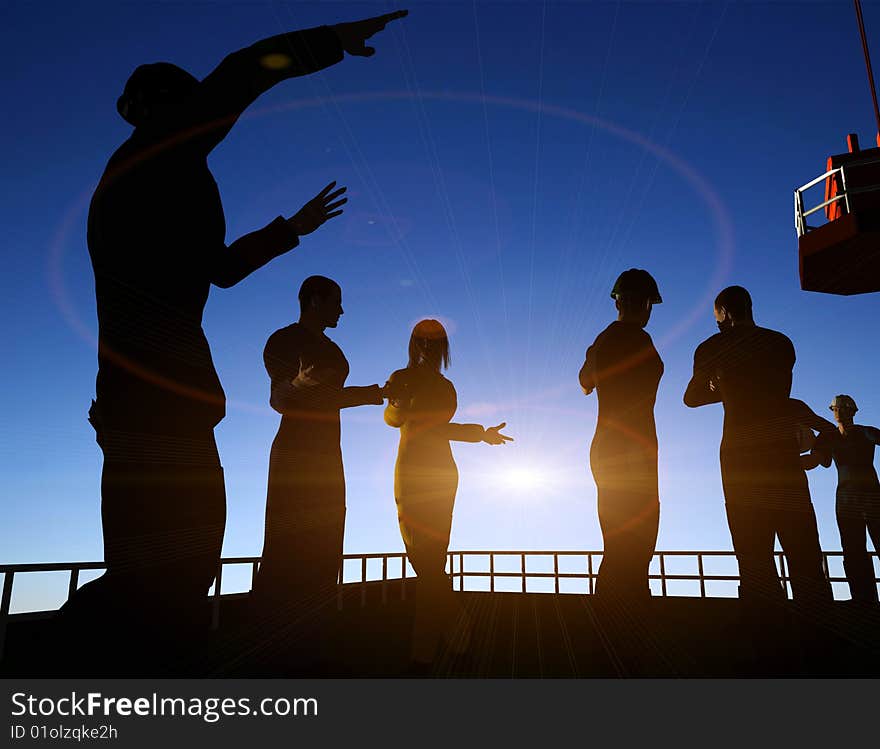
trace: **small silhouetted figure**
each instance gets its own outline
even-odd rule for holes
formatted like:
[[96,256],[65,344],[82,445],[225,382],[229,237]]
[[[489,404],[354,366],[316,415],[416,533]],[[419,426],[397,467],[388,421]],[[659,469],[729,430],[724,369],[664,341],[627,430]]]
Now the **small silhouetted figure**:
[[395,471],[394,490],[400,530],[409,560],[418,577],[418,596],[411,654],[414,667],[424,667],[433,660],[440,640],[458,617],[461,633],[457,641],[450,643],[451,650],[466,650],[469,633],[464,615],[455,605],[450,578],[445,571],[458,478],[450,441],[477,442],[499,445],[513,439],[500,433],[505,423],[489,428],[476,424],[450,423],[457,408],[457,396],[453,383],[441,374],[441,367],[448,367],[450,359],[448,337],[445,329],[438,320],[426,319],[416,324],[410,336],[408,366],[392,373],[386,386],[389,402],[384,415],[386,424],[400,429],[400,441]]
[[751,297],[746,289],[732,285],[718,294],[713,310],[720,332],[701,343],[695,352],[693,374],[683,399],[689,408],[720,402],[724,407],[724,424],[720,452],[721,472],[728,522],[740,572],[740,598],[752,604],[780,602],[785,596],[773,559],[774,540],[777,536],[788,560],[792,587],[796,600],[811,607],[831,601],[831,588],[823,570],[816,519],[800,454],[799,425],[805,423],[821,430],[823,421],[799,401],[790,400],[795,351],[791,340],[783,334],[754,324]]
[[649,598],[648,568],[654,552],[659,527],[658,448],[654,412],[657,390],[664,368],[650,336],[644,329],[650,318],[653,305],[662,301],[656,282],[646,270],[630,269],[620,275],[611,292],[619,317],[602,331],[588,350],[578,378],[586,396],[597,390],[598,418],[590,453],[591,468],[597,487],[599,520],[603,536],[603,556],[594,591],[598,596],[635,603]]
[[838,425],[837,429],[819,435],[809,457],[811,467],[818,464],[828,467],[833,459],[838,471],[838,484],[836,492],[836,515],[843,553],[844,566],[853,601],[864,604],[876,604],[878,600],[876,577],[871,557],[866,550],[866,530],[870,536],[876,551],[880,551],[880,485],[873,463],[875,446],[880,444],[880,430],[874,427],[854,424],[854,417],[858,409],[853,397],[842,394],[834,397],[830,406]]
[[341,349],[323,331],[336,327],[343,312],[340,286],[327,277],[313,275],[304,281],[299,292],[300,320],[271,334],[264,350],[264,363],[271,380],[271,406],[283,416],[271,448],[262,561],[252,590],[258,604],[276,612],[280,624],[292,614],[314,614],[335,598],[337,580],[342,558],[345,514],[345,481],[340,442],[340,409],[369,404],[382,405],[385,391],[377,385],[362,387],[344,386],[350,367]]
[[110,159],[92,199],[88,221],[88,244],[95,277],[99,334],[97,398],[88,414],[104,454],[102,482],[102,518],[107,574],[77,592],[65,608],[66,620],[75,622],[84,614],[103,617],[112,610],[125,610],[143,627],[151,613],[168,614],[176,625],[195,621],[188,608],[203,601],[217,570],[225,525],[225,488],[212,428],[225,416],[225,398],[202,327],[202,315],[211,285],[229,288],[272,259],[296,247],[300,238],[340,212],[342,188],[335,191],[333,182],[291,218],[278,217],[267,226],[226,245],[223,206],[206,159],[257,96],[286,78],[308,74],[340,61],[346,53],[367,56],[375,52],[363,42],[402,12],[368,20],[277,35],[230,54],[202,81],[169,62],[144,65],[135,69],[117,103],[118,112],[135,130]]

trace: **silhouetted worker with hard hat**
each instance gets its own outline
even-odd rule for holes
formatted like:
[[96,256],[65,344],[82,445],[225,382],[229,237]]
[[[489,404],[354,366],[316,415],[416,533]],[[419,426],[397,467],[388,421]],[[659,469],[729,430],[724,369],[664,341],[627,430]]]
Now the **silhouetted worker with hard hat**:
[[864,604],[876,604],[878,600],[876,577],[871,557],[866,548],[866,529],[876,550],[880,552],[880,485],[873,463],[875,446],[880,444],[880,430],[874,427],[854,424],[854,417],[858,410],[855,400],[849,395],[842,394],[834,397],[830,406],[838,425],[837,431],[821,433],[811,452],[815,462],[828,467],[833,459],[838,471],[838,484],[836,494],[836,515],[843,553],[844,566],[853,602]]
[[590,454],[590,464],[597,487],[599,519],[605,548],[594,591],[601,597],[622,602],[638,603],[649,598],[648,568],[654,552],[659,527],[658,448],[654,412],[657,391],[664,367],[650,336],[644,329],[649,321],[653,305],[663,302],[656,283],[647,270],[629,269],[620,275],[611,292],[618,314],[618,318],[602,331],[587,351],[579,379],[583,392],[588,395],[596,389],[598,397],[598,420]]
[[345,480],[340,441],[340,409],[369,404],[383,405],[384,390],[378,386],[345,386],[350,366],[342,350],[325,333],[326,328],[335,328],[343,312],[341,287],[325,276],[311,276],[302,283],[298,296],[300,308],[299,321],[273,332],[264,349],[264,363],[271,380],[270,406],[282,415],[270,456],[262,561],[252,589],[258,604],[282,625],[295,615],[312,618],[336,598],[336,585],[342,559],[345,515]]
[[366,57],[375,53],[364,41],[406,12],[400,11],[370,19],[276,35],[228,55],[202,82],[177,66],[163,62],[137,67],[116,104],[120,114],[135,130],[112,156],[92,199],[88,221],[88,244],[95,277],[99,331],[97,396],[89,415],[104,454],[101,504],[107,574],[79,590],[65,607],[66,621],[125,614],[130,624],[144,627],[165,617],[175,625],[196,621],[191,609],[202,602],[217,571],[225,524],[225,487],[213,431],[225,413],[225,398],[202,326],[202,315],[211,285],[229,288],[272,259],[296,247],[301,239],[341,212],[343,189],[332,183],[290,218],[281,217],[227,245],[224,213],[219,192],[206,160],[212,150],[222,141],[244,110],[261,94],[287,78],[305,75],[341,61],[345,53]]
[[695,352],[693,374],[683,399],[689,408],[721,402],[725,408],[720,458],[727,517],[740,572],[740,598],[753,605],[780,602],[785,596],[773,559],[774,540],[777,535],[788,560],[793,592],[800,604],[818,606],[831,601],[831,588],[823,570],[816,518],[810,498],[808,481],[801,463],[797,424],[804,414],[790,398],[795,352],[792,342],[786,335],[754,324],[751,296],[742,286],[731,286],[718,293],[713,310],[720,332],[701,343]]

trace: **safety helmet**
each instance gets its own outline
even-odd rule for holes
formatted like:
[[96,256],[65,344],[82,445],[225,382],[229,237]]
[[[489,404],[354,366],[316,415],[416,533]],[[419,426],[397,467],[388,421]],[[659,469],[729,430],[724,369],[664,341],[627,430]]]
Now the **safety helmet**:
[[834,397],[829,407],[830,410],[841,409],[846,409],[850,410],[854,413],[858,411],[858,408],[854,400],[851,396],[844,394],[839,394]]
[[646,297],[653,304],[663,303],[656,281],[647,270],[632,268],[621,273],[617,279],[611,292],[611,297],[615,299],[630,295]]

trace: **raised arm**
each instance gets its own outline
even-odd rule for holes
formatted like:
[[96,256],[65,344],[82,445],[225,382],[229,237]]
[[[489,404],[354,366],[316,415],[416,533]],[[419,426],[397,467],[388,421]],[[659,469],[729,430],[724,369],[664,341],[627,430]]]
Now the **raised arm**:
[[346,53],[368,57],[376,51],[364,46],[364,40],[381,30],[389,22],[406,15],[406,10],[359,21],[290,32],[266,38],[228,55],[200,84],[188,112],[188,125],[199,131],[197,135],[206,153],[211,151],[227,134],[244,110],[262,94],[283,80],[308,74],[324,69],[341,61]]
[[333,181],[289,219],[278,217],[264,228],[243,236],[227,247],[223,248],[212,257],[211,280],[213,284],[223,288],[231,287],[274,258],[296,247],[300,237],[311,233],[327,221],[343,213],[341,206],[347,202],[347,198],[341,198],[346,188],[334,189],[337,184]]
[[227,55],[214,70],[201,81],[186,114],[189,126],[193,128],[203,151],[207,154],[223,140],[245,109],[262,94],[283,80],[312,73],[337,63],[343,59],[344,53],[339,37],[329,25],[281,34],[267,38]]

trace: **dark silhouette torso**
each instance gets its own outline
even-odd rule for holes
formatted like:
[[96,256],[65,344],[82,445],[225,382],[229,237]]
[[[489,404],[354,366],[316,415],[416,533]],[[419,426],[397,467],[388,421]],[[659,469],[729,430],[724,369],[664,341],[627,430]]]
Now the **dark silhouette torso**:
[[314,367],[324,378],[322,385],[304,394],[293,409],[283,415],[270,455],[263,560],[254,590],[259,594],[269,593],[274,597],[300,598],[311,593],[327,593],[326,588],[335,584],[339,556],[342,552],[345,508],[345,483],[340,441],[340,404],[338,395],[349,373],[349,364],[341,349],[323,334],[316,334],[295,323],[275,332],[267,342],[264,352],[264,363],[272,382],[291,382],[302,368]]
[[[776,331],[756,326],[733,328],[710,337],[699,346],[695,354],[695,368],[706,372],[715,382],[724,406],[723,440],[734,447],[738,441],[775,440],[784,434],[790,436],[789,401],[795,357],[794,347],[788,337]],[[775,424],[777,417],[784,417],[779,424]]]
[[99,402],[125,403],[125,410],[137,410],[141,418],[192,422],[213,426],[225,416],[224,395],[201,324],[215,266],[214,256],[225,247],[225,219],[218,189],[207,165],[206,154],[192,153],[182,147],[147,157],[153,140],[134,136],[114,154],[92,202],[89,217],[89,247],[95,274],[100,337],[97,388]]
[[853,425],[843,435],[838,431],[821,434],[814,449],[817,452],[827,452],[833,460],[838,470],[840,488],[852,487],[864,490],[875,489],[880,493],[880,486],[874,465],[874,442],[867,437],[865,426]]
[[[296,245],[298,240],[281,218],[226,247],[226,226],[219,190],[207,164],[208,155],[225,137],[245,109],[262,93],[284,79],[317,71],[342,59],[343,52],[333,28],[322,27],[273,36],[230,54],[185,97],[137,127],[129,139],[112,155],[93,197],[88,220],[89,250],[95,275],[99,328],[99,367],[97,390],[102,420],[141,420],[165,430],[178,425],[214,425],[225,415],[225,399],[200,322],[211,284],[230,287],[272,258]],[[263,62],[270,54],[290,61],[286,66],[267,67]]]
[[[323,27],[273,36],[228,55],[207,77],[169,93],[138,91],[141,101],[148,101],[133,133],[111,157],[92,198],[88,220],[88,246],[95,278],[99,330],[97,399],[88,413],[104,455],[101,490],[106,574],[80,588],[64,607],[63,616],[76,640],[87,632],[93,639],[83,650],[94,654],[118,637],[123,661],[137,656],[135,650],[177,630],[201,628],[205,596],[217,572],[225,527],[225,482],[212,429],[225,414],[225,398],[202,327],[202,315],[212,284],[227,288],[298,243],[297,235],[282,216],[227,246],[225,220],[218,188],[208,167],[207,158],[255,98],[282,80],[318,70],[341,60],[344,52],[333,28]],[[266,59],[284,60],[284,65],[266,66]]]
[[426,367],[408,367],[392,373],[389,383],[404,389],[406,394],[397,405],[391,403],[386,410],[386,422],[400,428],[400,439],[395,471],[394,491],[401,534],[409,560],[417,574],[419,582],[412,648],[413,658],[422,661],[430,659],[441,636],[455,616],[457,608],[452,594],[451,579],[444,573],[459,476],[450,445],[450,440],[476,442],[482,441],[484,431],[481,425],[450,423],[457,408],[457,396],[453,384],[437,371]]
[[404,384],[408,393],[408,399],[400,429],[400,438],[397,461],[395,467],[395,493],[404,541],[414,527],[430,526],[433,533],[448,544],[453,508],[458,482],[458,473],[450,445],[451,420],[457,408],[457,396],[453,384],[440,373],[420,368],[407,368],[393,372],[390,381]]
[[839,430],[820,434],[812,451],[824,458],[833,457],[838,473],[835,510],[841,542],[844,566],[852,597],[856,601],[875,605],[878,599],[876,580],[873,562],[866,549],[866,532],[871,537],[876,551],[880,551],[880,484],[873,464],[875,441],[879,435],[875,428],[852,424],[843,435]]
[[795,598],[805,606],[823,606],[831,600],[831,588],[823,570],[821,548],[806,474],[801,461],[799,436],[804,415],[797,402],[790,399],[795,352],[792,342],[782,333],[752,325],[737,325],[704,341],[694,354],[694,375],[684,399],[688,405],[701,405],[719,400],[724,404],[724,422],[720,453],[721,472],[728,522],[740,572],[740,597],[752,604],[780,603],[785,597],[773,558],[774,542],[777,536],[788,560],[791,585]]
[[793,429],[790,396],[795,353],[790,339],[782,333],[757,326],[733,327],[702,342],[695,353],[694,368],[714,381],[724,407],[724,422],[720,454],[726,501],[730,503],[787,501],[810,502],[806,476],[801,466],[797,432]]
[[656,497],[657,443],[654,409],[658,386],[663,373],[663,364],[648,333],[635,324],[615,321],[602,332],[587,352],[587,363],[594,373],[598,398],[598,413],[597,426],[591,450],[591,462],[594,472],[627,472],[626,464],[635,463],[640,473],[653,473],[654,493]]
[[648,569],[655,547],[659,524],[658,449],[654,412],[657,390],[663,371],[663,364],[648,333],[638,325],[615,320],[601,333],[587,351],[581,374],[582,385],[595,384],[599,404],[597,426],[590,452],[590,465],[597,487],[598,513],[603,536],[603,557],[596,585],[596,593],[639,600],[648,594]]

